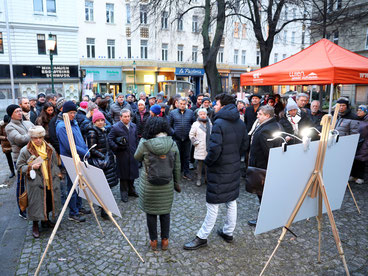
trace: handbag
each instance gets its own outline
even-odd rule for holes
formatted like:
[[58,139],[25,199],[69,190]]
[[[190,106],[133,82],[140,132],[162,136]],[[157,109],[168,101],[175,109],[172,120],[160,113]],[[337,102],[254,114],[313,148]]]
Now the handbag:
[[245,184],[246,191],[250,193],[256,194],[260,196],[262,195],[263,191],[266,174],[266,170],[265,169],[249,166],[246,171]]
[[21,195],[21,189],[22,173],[22,169],[20,172],[20,176],[19,193],[19,206],[21,211],[24,212],[28,206],[28,196],[26,188],[26,180],[24,177],[24,185],[25,189],[23,193]]

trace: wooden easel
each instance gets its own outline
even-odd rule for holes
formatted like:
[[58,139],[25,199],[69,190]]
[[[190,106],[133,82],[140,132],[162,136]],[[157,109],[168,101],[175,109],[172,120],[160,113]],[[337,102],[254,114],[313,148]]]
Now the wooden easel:
[[122,230],[112,215],[111,211],[109,210],[88,182],[83,175],[79,167],[81,163],[80,164],[80,159],[76,149],[74,138],[72,131],[68,114],[63,114],[63,118],[64,120],[69,143],[72,156],[74,164],[77,174],[77,176],[70,191],[60,214],[50,237],[46,248],[39,263],[34,276],[38,275],[40,268],[50,246],[54,238],[64,214],[74,191],[77,185],[81,188],[84,193],[95,218],[102,234],[105,235],[102,229],[93,206],[93,204],[87,193],[86,188],[88,187],[89,190],[93,195],[107,214],[111,220],[118,229],[123,236],[142,262],[144,262],[144,260],[131,243]]
[[341,258],[345,269],[346,275],[350,275],[341,243],[332,211],[329,202],[322,177],[324,160],[328,142],[329,135],[331,128],[331,115],[329,114],[323,117],[321,122],[322,128],[321,136],[314,171],[309,179],[305,188],[286,224],[283,228],[280,237],[276,246],[260,274],[260,276],[264,273],[272,258],[275,254],[301,207],[307,195],[313,198],[318,195],[318,213],[317,218],[319,235],[318,260],[320,263],[322,218],[322,200],[324,202],[331,226],[337,249]]

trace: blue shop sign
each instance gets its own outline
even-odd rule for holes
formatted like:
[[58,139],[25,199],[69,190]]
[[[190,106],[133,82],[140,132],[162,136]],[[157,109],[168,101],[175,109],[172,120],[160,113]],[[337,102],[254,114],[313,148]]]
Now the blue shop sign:
[[187,76],[203,76],[204,74],[204,69],[192,68],[186,68],[180,67],[182,68],[176,68],[175,73],[176,75]]
[[86,70],[86,75],[91,74],[93,74],[93,81],[116,81],[121,82],[122,80],[122,71],[121,67],[107,67],[103,68],[95,67],[89,67],[85,68],[82,68]]

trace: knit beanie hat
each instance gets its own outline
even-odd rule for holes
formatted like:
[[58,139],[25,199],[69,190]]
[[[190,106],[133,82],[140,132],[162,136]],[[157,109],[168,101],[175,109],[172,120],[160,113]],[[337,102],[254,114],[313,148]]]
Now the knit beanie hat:
[[145,101],[141,100],[139,100],[138,103],[138,105],[141,104],[145,105]]
[[77,111],[77,107],[75,103],[72,101],[67,101],[63,104],[63,108],[62,112],[65,113],[69,112],[70,111]]
[[337,103],[342,104],[346,104],[349,108],[349,100],[347,98],[343,97],[342,97],[338,99]]
[[212,102],[210,101],[212,100],[208,97],[204,97],[202,100],[202,104],[203,103],[206,101]]
[[88,102],[87,101],[83,101],[80,103],[80,107],[83,109],[87,109],[88,107]]
[[367,105],[361,105],[357,108],[360,109],[365,113],[368,113],[368,109]]
[[97,110],[96,110],[93,112],[92,121],[94,124],[96,121],[100,119],[104,119],[105,121],[105,118],[102,112],[101,112]]
[[59,111],[63,106],[65,102],[65,98],[64,97],[60,97],[56,102],[56,106]]
[[156,104],[151,106],[150,111],[152,111],[155,115],[159,115],[161,112],[161,108],[159,104]]
[[20,106],[18,105],[12,104],[8,106],[6,110],[7,113],[9,117],[11,117],[14,111],[18,108],[20,108]]
[[295,110],[293,109],[298,109],[298,107],[295,101],[290,97],[289,96],[288,101],[286,107],[286,111]]
[[37,97],[38,100],[40,98],[43,97],[45,98],[47,96],[43,93],[39,93]]

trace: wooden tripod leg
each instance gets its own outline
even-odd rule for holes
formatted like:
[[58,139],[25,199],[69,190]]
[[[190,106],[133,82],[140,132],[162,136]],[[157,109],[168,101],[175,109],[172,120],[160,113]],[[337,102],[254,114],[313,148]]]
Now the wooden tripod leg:
[[91,211],[93,214],[95,218],[99,228],[103,236],[104,234],[104,233],[99,221],[96,213],[93,207],[93,204],[91,200],[88,195],[87,190],[86,192],[84,185],[83,187],[83,183],[81,183],[81,186],[87,200],[90,207]]
[[350,186],[349,181],[347,185],[348,187],[354,202],[359,214],[361,214],[360,210],[357,203],[354,195]]
[[51,235],[48,241],[47,247],[46,248],[39,263],[34,275],[37,276],[40,270],[40,268],[50,246],[54,238],[59,226],[64,214],[72,196],[73,192],[74,192],[79,181],[79,176],[77,176],[70,191],[62,209],[58,217],[58,219],[55,225]]
[[332,231],[338,251],[343,263],[345,270],[347,276],[351,275],[350,274],[347,265],[343,249],[341,243],[341,242],[336,225],[332,211],[330,206],[325,188],[321,174],[322,173],[318,173],[319,185],[320,190],[327,212],[329,219],[331,225]]
[[287,230],[291,225],[296,216],[304,201],[308,193],[311,186],[314,182],[316,178],[317,174],[313,173],[310,178],[301,196],[296,205],[286,224],[286,229],[284,226],[283,228],[280,237],[276,246],[265,265],[260,274],[260,276],[262,276],[268,265],[275,254],[285,236]]
[[83,181],[87,186],[100,205],[105,211],[108,215],[111,220],[115,225],[123,236],[134,251],[144,264],[144,260],[134,247],[121,229],[117,222],[116,221],[113,217],[111,212],[101,200],[97,194],[96,193],[83,176],[81,176]]
[[322,218],[323,220],[322,213],[322,196],[320,190],[318,193],[318,214],[316,218],[318,223],[318,231],[319,235],[318,242],[318,258],[317,260],[319,264],[321,261],[321,251],[322,233]]

